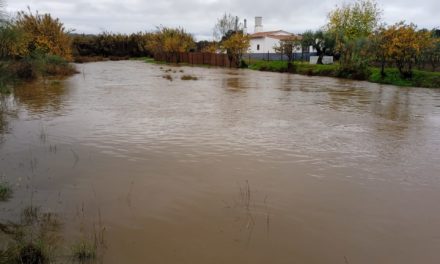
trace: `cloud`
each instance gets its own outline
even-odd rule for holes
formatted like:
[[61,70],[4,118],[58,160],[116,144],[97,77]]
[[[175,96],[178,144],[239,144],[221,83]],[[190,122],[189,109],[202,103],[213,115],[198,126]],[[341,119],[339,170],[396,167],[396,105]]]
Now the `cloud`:
[[[8,0],[7,10],[12,13],[25,9],[29,6],[32,10],[37,10],[41,13],[50,13],[64,22],[67,28],[75,29],[79,33],[98,33],[104,31],[127,33],[141,31],[151,31],[160,25],[176,27],[180,25],[200,39],[210,38],[216,19],[226,12],[248,19],[251,32],[252,30],[254,16],[264,16],[264,29],[271,30],[282,29],[297,33],[310,29],[317,29],[325,24],[327,14],[335,5],[343,2],[336,0],[310,0],[306,1],[300,0],[279,0],[275,1],[259,0],[243,0],[239,1],[229,0],[140,0],[126,0],[122,1],[110,0],[72,0],[68,1],[58,0]],[[440,0],[421,0],[416,2],[404,0],[383,0],[378,2],[384,12],[384,20],[388,25],[403,20],[416,23],[421,27],[431,28],[440,26],[436,13],[440,8]]]

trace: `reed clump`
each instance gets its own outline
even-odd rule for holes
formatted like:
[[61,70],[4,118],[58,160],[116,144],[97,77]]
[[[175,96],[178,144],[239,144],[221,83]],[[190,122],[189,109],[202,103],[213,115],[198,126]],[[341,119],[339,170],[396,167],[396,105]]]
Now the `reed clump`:
[[81,240],[77,242],[72,246],[71,250],[72,258],[76,261],[81,262],[79,263],[89,262],[96,259],[97,255],[97,244],[87,239],[81,239]]
[[184,81],[189,80],[197,80],[199,79],[195,76],[189,75],[183,75],[181,78],[181,80],[186,80]]
[[162,77],[167,80],[172,81],[173,81],[173,77],[169,74],[165,74],[167,75],[163,75]]

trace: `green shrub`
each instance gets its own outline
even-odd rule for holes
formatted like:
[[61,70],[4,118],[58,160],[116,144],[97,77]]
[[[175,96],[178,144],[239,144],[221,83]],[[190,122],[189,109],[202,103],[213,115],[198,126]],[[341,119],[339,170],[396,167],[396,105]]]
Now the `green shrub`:
[[358,80],[366,80],[370,77],[371,73],[371,72],[368,66],[364,65],[360,65],[356,67],[339,67],[337,72],[337,76],[343,78],[353,79]]

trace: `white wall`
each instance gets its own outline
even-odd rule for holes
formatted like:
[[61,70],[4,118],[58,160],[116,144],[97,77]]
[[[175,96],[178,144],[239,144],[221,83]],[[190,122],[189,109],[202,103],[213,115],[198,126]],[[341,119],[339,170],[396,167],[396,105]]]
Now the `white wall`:
[[[250,48],[249,52],[252,53],[276,53],[275,49],[274,51],[274,45],[279,46],[280,41],[277,39],[266,37],[262,38],[259,38],[251,39],[250,44]],[[295,49],[294,53],[301,53],[302,51],[301,47],[299,46]],[[260,45],[260,49],[258,50],[256,45]]]
[[[276,45],[279,45],[279,40],[271,38],[265,37],[263,38],[259,38],[251,39],[250,44],[250,53],[267,53],[267,52],[271,53],[275,53],[275,51],[273,47]],[[257,46],[260,45],[260,47],[258,51]]]
[[[252,53],[263,53],[264,39],[265,38],[257,38],[255,39],[251,39],[250,42],[250,47],[249,52]],[[257,46],[260,45],[260,49],[258,51]]]

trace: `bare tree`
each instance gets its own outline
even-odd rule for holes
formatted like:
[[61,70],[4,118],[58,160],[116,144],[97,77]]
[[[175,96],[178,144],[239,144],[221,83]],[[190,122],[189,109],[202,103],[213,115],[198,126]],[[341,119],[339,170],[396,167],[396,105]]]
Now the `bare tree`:
[[279,45],[274,45],[274,50],[279,54],[287,56],[288,60],[288,69],[290,70],[293,66],[292,62],[294,61],[294,54],[295,50],[297,47],[301,47],[301,43],[300,39],[296,36],[290,36],[280,41]]
[[0,24],[4,23],[7,19],[6,13],[4,9],[6,5],[4,1],[5,0],[0,0]]
[[242,30],[243,26],[244,25],[240,22],[239,21],[239,17],[234,15],[225,13],[222,17],[218,19],[213,31],[214,38],[218,41],[223,40],[221,39],[228,35],[233,35],[230,33],[235,33],[238,31]]

